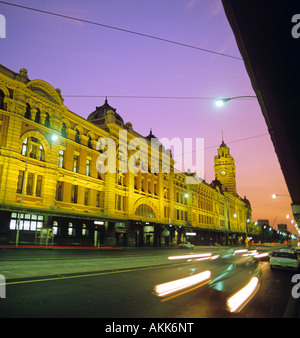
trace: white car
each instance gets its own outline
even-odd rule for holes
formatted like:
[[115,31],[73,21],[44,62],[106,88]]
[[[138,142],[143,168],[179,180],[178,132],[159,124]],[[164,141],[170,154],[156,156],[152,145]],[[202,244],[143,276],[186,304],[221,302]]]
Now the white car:
[[194,247],[194,245],[189,242],[181,242],[179,245],[180,248],[193,249]]
[[293,250],[279,250],[273,252],[270,259],[270,265],[271,269],[274,268],[286,268],[299,269],[300,265],[300,261],[298,258],[297,252]]

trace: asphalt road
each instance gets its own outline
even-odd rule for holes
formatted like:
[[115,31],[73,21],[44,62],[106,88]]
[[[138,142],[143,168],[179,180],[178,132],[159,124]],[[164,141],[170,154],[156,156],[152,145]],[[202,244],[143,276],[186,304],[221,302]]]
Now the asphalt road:
[[[168,261],[168,256],[172,255],[189,254],[189,251],[175,249],[171,250],[152,250],[124,252],[108,252],[41,250],[3,250],[0,254],[0,273],[6,277],[6,298],[0,298],[0,318],[143,318],[267,318],[298,317],[299,302],[291,297],[292,284],[291,279],[296,272],[292,271],[271,271],[267,261],[260,261],[259,266],[263,274],[261,286],[253,299],[238,313],[231,313],[225,310],[225,300],[233,290],[245,284],[245,280],[249,278],[252,267],[240,261],[224,260],[188,262],[184,260]],[[155,285],[193,275],[210,268],[214,277],[220,275],[223,270],[234,271],[234,275],[230,275],[230,284],[222,283],[215,288],[207,284],[181,295],[165,301],[153,294]],[[206,247],[192,251],[196,253],[208,252]],[[223,289],[219,291],[221,285]]]

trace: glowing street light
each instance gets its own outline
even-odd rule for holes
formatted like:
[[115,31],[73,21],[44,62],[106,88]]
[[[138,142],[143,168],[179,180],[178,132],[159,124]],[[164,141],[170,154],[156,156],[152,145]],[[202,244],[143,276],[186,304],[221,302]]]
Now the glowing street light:
[[286,197],[291,197],[287,195],[276,194],[272,194],[272,198],[275,199],[279,196]]
[[220,99],[215,101],[215,105],[218,107],[222,107],[226,101],[229,101],[226,99]]
[[225,98],[217,99],[215,102],[215,104],[217,107],[221,107],[227,102],[234,99],[247,98],[258,98],[255,96],[239,96],[235,97]]
[[57,134],[52,134],[51,136],[51,140],[55,142],[56,141],[57,141],[59,137],[58,136]]

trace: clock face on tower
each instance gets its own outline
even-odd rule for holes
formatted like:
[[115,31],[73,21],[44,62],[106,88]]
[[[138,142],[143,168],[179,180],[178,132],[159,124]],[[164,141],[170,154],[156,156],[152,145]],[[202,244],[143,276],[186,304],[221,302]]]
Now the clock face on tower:
[[215,176],[221,183],[228,192],[236,194],[236,190],[235,165],[234,160],[230,153],[230,149],[227,147],[222,138],[222,143],[219,148],[217,156],[215,156],[214,161]]

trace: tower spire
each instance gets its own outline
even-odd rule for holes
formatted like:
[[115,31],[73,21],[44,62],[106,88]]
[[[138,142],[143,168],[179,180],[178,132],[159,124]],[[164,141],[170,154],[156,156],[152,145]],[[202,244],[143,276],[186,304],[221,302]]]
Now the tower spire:
[[236,194],[236,186],[235,165],[234,160],[230,153],[230,150],[224,142],[223,135],[223,130],[222,133],[222,143],[218,151],[218,155],[214,157],[214,162],[215,176],[218,181],[220,181],[223,186],[227,189],[229,193]]
[[222,142],[220,147],[227,147],[227,146],[224,142],[224,140],[223,129],[221,133],[222,135]]

